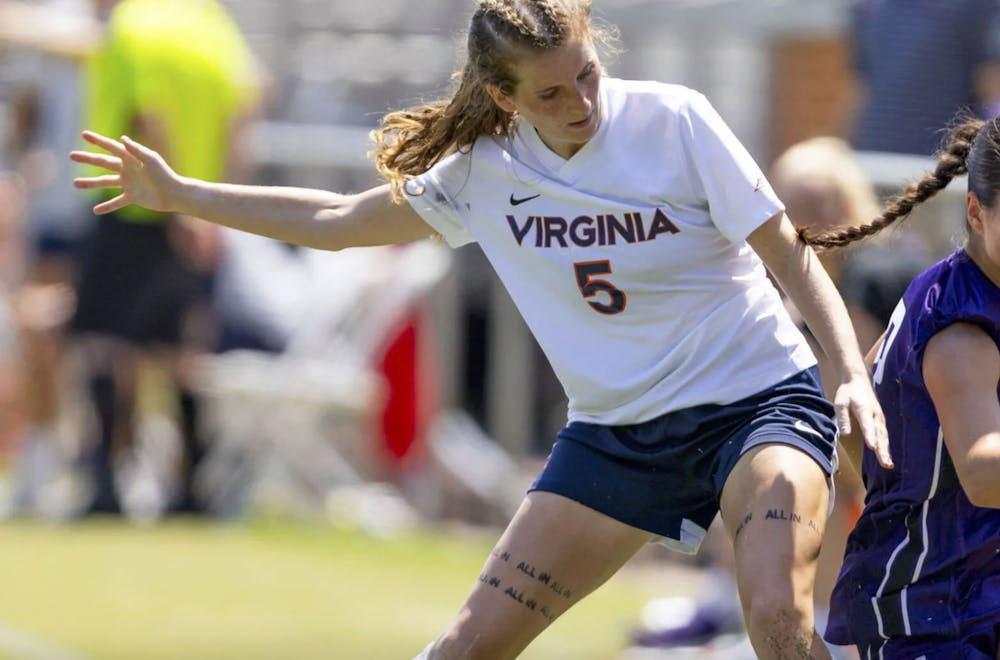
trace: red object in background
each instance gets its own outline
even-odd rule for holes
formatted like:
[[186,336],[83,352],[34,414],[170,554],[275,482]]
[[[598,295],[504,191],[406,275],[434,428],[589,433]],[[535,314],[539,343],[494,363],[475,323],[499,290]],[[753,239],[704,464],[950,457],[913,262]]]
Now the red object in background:
[[423,334],[424,319],[420,309],[412,309],[403,317],[396,332],[389,336],[384,352],[378,361],[377,368],[385,379],[387,390],[386,401],[380,417],[381,445],[378,452],[383,466],[396,472],[422,454],[423,443],[436,401],[436,391],[432,360],[422,353],[426,350]]

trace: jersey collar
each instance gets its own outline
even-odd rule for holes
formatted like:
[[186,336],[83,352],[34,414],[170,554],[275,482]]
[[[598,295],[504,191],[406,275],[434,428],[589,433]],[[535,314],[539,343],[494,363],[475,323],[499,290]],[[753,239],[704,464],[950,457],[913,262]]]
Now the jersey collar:
[[587,163],[593,158],[589,155],[600,151],[612,119],[611,112],[611,105],[608,100],[607,85],[608,78],[602,78],[599,95],[601,107],[601,122],[595,135],[576,153],[571,158],[566,159],[552,151],[541,139],[534,127],[520,117],[516,121],[514,140],[522,148],[530,152],[541,165],[557,178],[571,183],[587,172]]

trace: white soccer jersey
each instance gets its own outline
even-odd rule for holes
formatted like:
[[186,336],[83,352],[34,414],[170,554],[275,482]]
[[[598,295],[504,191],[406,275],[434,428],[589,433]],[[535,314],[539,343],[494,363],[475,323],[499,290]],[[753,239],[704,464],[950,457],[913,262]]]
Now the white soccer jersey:
[[521,121],[510,138],[482,137],[470,149],[444,159],[410,185],[409,204],[454,247],[478,241],[550,361],[569,398],[569,420],[611,425],[642,422],[675,410],[706,403],[728,403],[749,396],[817,362],[788,315],[761,262],[744,239],[783,208],[761,171],[702,94],[681,86],[603,78],[601,87],[602,121],[596,135],[567,161],[547,148],[530,125]]

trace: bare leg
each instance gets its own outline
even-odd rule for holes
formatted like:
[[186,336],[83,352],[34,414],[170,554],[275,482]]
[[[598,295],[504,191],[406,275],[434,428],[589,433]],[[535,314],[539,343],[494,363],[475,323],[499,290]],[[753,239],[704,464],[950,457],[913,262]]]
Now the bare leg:
[[802,451],[786,445],[768,444],[753,449],[741,458],[727,480],[721,499],[721,511],[727,531],[734,544],[738,586],[748,630],[756,653],[764,659],[830,658],[829,653],[814,629],[813,592],[817,561],[826,521],[829,492],[825,474],[815,461]]
[[422,658],[503,660],[515,657],[554,620],[611,576],[652,537],[649,533],[626,525],[564,497],[550,493],[535,491],[528,495],[488,558],[477,584],[454,620]]

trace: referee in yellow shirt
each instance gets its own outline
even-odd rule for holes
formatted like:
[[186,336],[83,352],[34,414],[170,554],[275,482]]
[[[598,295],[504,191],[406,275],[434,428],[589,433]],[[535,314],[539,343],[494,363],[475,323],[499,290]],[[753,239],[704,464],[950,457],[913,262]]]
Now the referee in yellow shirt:
[[[132,446],[135,430],[136,371],[142,357],[156,357],[176,386],[178,423],[185,442],[180,487],[170,509],[198,513],[202,506],[191,490],[191,476],[204,450],[197,436],[197,403],[184,367],[191,352],[208,348],[212,331],[209,298],[214,246],[214,228],[200,221],[128,207],[95,221],[83,247],[77,290],[78,306],[71,328],[82,344],[88,376],[88,390],[97,418],[95,449],[86,463],[93,471],[95,495],[84,513],[121,514],[121,503],[114,475],[115,454]],[[107,15],[107,34],[102,46],[85,63],[84,124],[106,135],[128,135],[162,150],[182,174],[209,180],[231,179],[236,129],[256,104],[258,87],[254,59],[232,19],[216,0],[96,0],[98,11]]]

